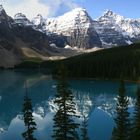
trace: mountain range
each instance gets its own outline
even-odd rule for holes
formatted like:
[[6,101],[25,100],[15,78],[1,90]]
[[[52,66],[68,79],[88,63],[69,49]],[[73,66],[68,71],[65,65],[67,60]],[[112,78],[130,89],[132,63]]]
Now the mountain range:
[[140,41],[140,19],[129,19],[119,15],[108,9],[102,16],[95,20],[91,18],[85,9],[81,8],[77,8],[63,15],[58,17],[50,18],[45,19],[39,14],[30,21],[25,15],[21,13],[17,13],[13,18],[8,16],[1,4],[0,6],[0,59],[1,59],[0,63],[0,67],[12,67],[17,64],[24,60],[29,59],[39,59],[44,60],[53,59],[64,58],[87,52],[88,49],[95,50],[92,48],[108,48],[116,46],[124,45],[128,45]]
[[[35,29],[39,30],[46,33],[49,36],[55,36],[62,37],[64,42],[69,44],[71,46],[76,46],[80,48],[91,48],[95,46],[98,47],[109,47],[121,45],[125,45],[133,43],[140,40],[140,19],[132,19],[126,18],[117,14],[110,10],[105,11],[102,16],[95,20],[92,19],[84,8],[77,8],[63,15],[58,17],[45,19],[39,14],[31,20],[31,21],[26,18],[26,16],[20,13],[16,14],[14,20],[15,18],[16,23],[26,26],[31,26]],[[84,40],[87,44],[82,46],[79,42],[71,42],[71,39],[75,38],[76,34],[80,35],[79,39],[83,38]],[[54,41],[57,45],[59,46],[59,43],[58,43]],[[63,46],[62,44],[61,47]]]

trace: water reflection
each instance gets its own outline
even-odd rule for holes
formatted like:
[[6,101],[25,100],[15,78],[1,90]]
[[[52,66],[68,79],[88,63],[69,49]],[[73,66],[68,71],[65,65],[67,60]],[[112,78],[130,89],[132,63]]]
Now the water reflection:
[[[45,139],[51,140],[52,133],[53,119],[54,114],[56,107],[53,103],[55,92],[56,94],[56,82],[49,76],[44,75],[40,73],[21,72],[7,71],[1,71],[0,74],[0,133],[0,140],[10,140],[11,138],[15,140],[23,139],[21,135],[24,131],[24,125],[23,120],[21,116],[22,105],[24,96],[24,82],[28,81],[30,98],[32,98],[32,102],[34,111],[33,115],[37,124],[37,130],[35,133],[36,137],[41,140],[47,140]],[[116,101],[116,97],[119,85],[118,82],[105,81],[85,80],[70,80],[71,89],[74,94],[76,105],[76,110],[77,114],[87,116],[89,117],[88,124],[88,132],[90,139],[94,138],[97,140],[109,140],[111,137],[112,130],[114,126],[114,122],[113,120],[115,109]],[[131,83],[127,83],[126,87],[127,91],[127,95],[130,99],[129,108],[130,109],[134,106],[135,98],[134,94],[136,91],[136,84]],[[82,121],[82,119],[78,121]]]
[[35,131],[37,130],[36,123],[34,119],[33,113],[32,100],[29,96],[28,93],[28,89],[27,80],[25,83],[25,94],[23,106],[22,110],[22,114],[25,128],[24,132],[22,133],[22,137],[26,140],[36,140],[36,138],[34,136],[34,131]]
[[58,108],[55,114],[54,113],[53,123],[54,121],[53,129],[53,133],[52,138],[56,140],[79,140],[79,131],[78,133],[79,125],[80,125],[77,119],[80,117],[77,114],[76,107],[76,103],[74,99],[75,98],[73,93],[72,92],[69,86],[69,85],[67,77],[67,71],[65,67],[63,66],[61,66],[59,71],[59,75],[57,81],[57,91],[55,96],[54,103],[57,107]]
[[117,99],[116,110],[115,120],[115,124],[112,134],[112,138],[113,140],[124,139],[122,140],[130,139],[129,134],[131,133],[129,133],[130,131],[129,130],[131,126],[130,123],[130,118],[129,120],[130,114],[128,111],[129,100],[126,95],[125,90],[125,85],[124,81],[121,81],[120,83],[120,87],[119,87]]

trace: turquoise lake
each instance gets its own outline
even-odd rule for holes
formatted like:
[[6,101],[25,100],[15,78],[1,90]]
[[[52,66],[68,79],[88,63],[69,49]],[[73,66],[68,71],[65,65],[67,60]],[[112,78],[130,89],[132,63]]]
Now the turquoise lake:
[[[37,124],[37,130],[34,134],[37,140],[52,140],[53,128],[53,116],[55,113],[57,107],[54,105],[53,101],[55,97],[57,81],[52,79],[51,75],[44,74],[33,70],[31,71],[23,71],[5,70],[1,70],[0,73],[0,140],[23,140],[21,135],[24,131],[25,128],[22,116],[22,109],[25,92],[24,84],[27,80],[28,91],[28,95],[32,100],[33,109],[33,113],[35,120]],[[113,128],[115,124],[114,122],[116,101],[119,86],[119,82],[115,81],[88,80],[81,80],[76,79],[72,80],[69,80],[70,87],[75,97],[76,109],[77,114],[82,116],[83,115],[89,117],[88,126],[88,134],[91,140],[110,140]],[[126,86],[126,92],[129,99],[130,100],[129,105],[129,111],[132,112],[135,101],[135,95],[137,84],[133,83],[128,83],[127,81]],[[75,121],[81,122],[80,118]],[[80,134],[80,128],[79,130],[79,136]]]

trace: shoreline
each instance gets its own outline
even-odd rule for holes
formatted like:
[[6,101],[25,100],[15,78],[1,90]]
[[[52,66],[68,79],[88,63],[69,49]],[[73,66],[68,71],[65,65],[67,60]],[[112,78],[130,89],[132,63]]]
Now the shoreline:
[[[104,81],[116,81],[116,82],[119,82],[121,79],[109,79],[110,78],[68,77],[68,79],[72,80],[72,79],[75,79],[75,80],[104,80]],[[29,68],[29,69],[28,68],[26,69],[26,68],[23,68],[23,69],[20,68],[20,69],[18,68],[3,69],[3,68],[0,68],[0,70],[5,71],[5,70],[14,71],[14,70],[19,70],[20,71],[20,70],[31,71],[32,69]],[[125,78],[124,82],[129,82],[129,83],[136,83],[136,84],[140,84],[140,80],[136,80],[136,81],[135,80],[129,80],[129,79],[126,80]],[[56,77],[54,76],[54,77]],[[44,68],[45,69],[45,68]],[[38,69],[37,69],[38,70]],[[55,78],[54,78],[55,79]]]
[[[68,79],[72,79],[77,80],[75,79],[80,80],[99,80],[110,81],[114,81],[118,82],[122,79],[108,79],[98,78],[94,78],[80,77],[71,77]],[[139,84],[140,84],[140,81],[128,80],[124,80],[124,82],[134,83]]]

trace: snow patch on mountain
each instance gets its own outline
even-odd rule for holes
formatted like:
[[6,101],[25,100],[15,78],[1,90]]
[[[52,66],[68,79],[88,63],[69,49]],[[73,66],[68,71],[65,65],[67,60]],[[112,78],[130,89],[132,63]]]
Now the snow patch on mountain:
[[37,16],[33,18],[31,22],[34,24],[32,25],[39,26],[43,26],[45,23],[45,19],[41,16],[43,15],[39,14]]
[[19,25],[30,26],[32,26],[31,22],[29,21],[25,15],[21,13],[17,13],[14,17],[14,21]]
[[[117,14],[110,10],[105,11],[102,16],[95,20],[92,19],[84,8],[76,8],[69,12],[68,12],[63,15],[58,17],[54,17],[45,19],[39,14],[31,20],[31,21],[27,19],[25,15],[21,13],[16,14],[14,18],[14,20],[17,24],[26,26],[30,26],[34,29],[44,33],[49,37],[51,44],[56,44],[57,47],[63,47],[66,49],[85,49],[83,50],[90,49],[96,47],[105,48],[109,48],[115,46],[126,45],[131,44],[140,40],[140,19],[132,19],[126,18],[118,14]],[[0,9],[3,11],[3,7],[1,5]],[[67,44],[68,46],[65,45]]]
[[46,21],[46,32],[51,33],[62,34],[66,35],[70,35],[70,34],[73,30],[79,28],[77,27],[84,28],[89,28],[91,25],[91,20],[87,13],[85,9],[79,8],[77,8],[72,11],[65,14],[56,18],[48,18]]
[[[131,19],[125,18],[124,17],[117,14],[110,10],[107,10],[103,15],[96,20],[95,28],[97,32],[104,42],[106,42],[104,38],[102,38],[102,35],[106,34],[106,38],[113,34],[117,36],[116,37],[120,38],[120,40],[125,40],[121,43],[124,43],[124,41],[128,44],[132,44],[131,41],[132,43],[131,39],[133,38],[137,38],[138,35],[140,35],[140,20]],[[111,41],[109,42],[114,44],[112,40],[109,40]],[[109,44],[108,42],[107,44]]]
[[134,43],[129,40],[126,40],[126,43],[130,45]]
[[137,20],[129,19],[119,15],[110,10],[107,10],[103,15],[94,21],[93,20],[93,24],[102,42],[104,48],[105,47],[110,47],[114,46],[123,45],[132,44],[133,42],[133,38],[138,39],[140,39],[140,37],[138,37],[140,34],[140,22]]

